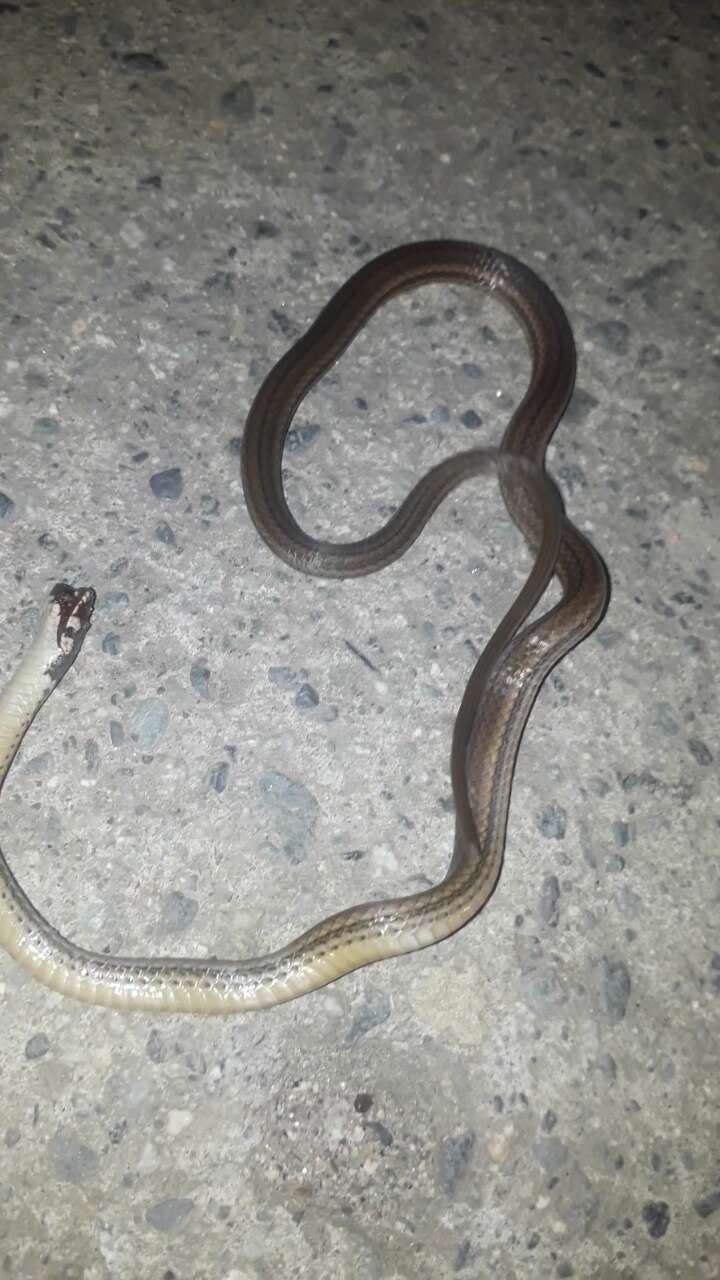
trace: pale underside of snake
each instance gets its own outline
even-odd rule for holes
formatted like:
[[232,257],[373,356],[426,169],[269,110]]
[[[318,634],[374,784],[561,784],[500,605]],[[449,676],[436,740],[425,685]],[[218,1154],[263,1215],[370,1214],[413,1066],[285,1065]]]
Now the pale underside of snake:
[[[304,573],[335,577],[357,576],[382,569],[404,553],[442,500],[466,478],[484,473],[497,474],[508,511],[532,550],[534,562],[525,586],[491,638],[470,676],[454,726],[450,765],[456,820],[454,850],[445,878],[433,887],[407,896],[368,902],[333,914],[275,952],[249,959],[112,957],[77,946],[52,927],[31,902],[0,853],[0,944],[34,977],[56,991],[89,1003],[125,1009],[221,1014],[270,1006],[306,994],[363,965],[418,950],[452,934],[478,913],[494,891],[502,863],[512,776],[521,737],[536,694],[551,668],[595,627],[607,604],[608,584],[603,562],[587,539],[570,523],[544,467],[546,448],[573,390],[575,366],[574,345],[566,315],[552,292],[529,268],[499,251],[470,243],[443,240],[404,245],[369,262],[341,287],[306,333],[270,372],[252,404],[242,441],[242,475],[247,506],[261,536],[277,555]],[[282,455],[288,428],[304,395],[340,356],[373,313],[391,296],[429,282],[475,283],[508,306],[527,334],[532,358],[531,382],[497,449],[475,449],[452,456],[425,475],[379,532],[353,543],[331,543],[309,538],[293,519],[283,494]],[[91,622],[95,591],[58,584],[53,588],[44,621],[18,669],[0,696],[0,786],[35,715],[75,660]],[[527,622],[554,574],[562,590],[561,601],[537,621]]]

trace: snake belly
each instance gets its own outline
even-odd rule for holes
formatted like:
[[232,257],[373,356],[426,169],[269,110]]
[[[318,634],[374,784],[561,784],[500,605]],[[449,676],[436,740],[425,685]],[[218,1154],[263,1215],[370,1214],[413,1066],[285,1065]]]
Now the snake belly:
[[[525,585],[492,636],[471,674],[453,728],[450,765],[455,811],[455,841],[447,873],[438,884],[414,894],[355,905],[330,916],[275,951],[253,958],[113,957],[81,947],[54,929],[30,900],[0,852],[0,943],[33,977],[58,992],[94,1005],[175,1013],[222,1014],[271,1006],[310,992],[363,965],[421,949],[455,932],[481,910],[494,890],[502,863],[513,770],[521,737],[536,694],[552,667],[596,626],[605,609],[609,585],[602,560],[588,540],[570,523],[544,466],[546,449],[573,389],[575,366],[574,344],[566,315],[551,290],[526,266],[500,251],[467,242],[440,240],[404,245],[367,263],[339,289],[308,330],[272,369],[256,395],[247,420],[242,447],[242,477],[247,506],[259,533],[276,555],[304,573],[337,578],[376,572],[404,554],[444,498],[471,475],[497,475],[508,511],[535,557]],[[527,336],[533,363],[529,385],[497,449],[472,449],[448,458],[421,478],[382,529],[355,542],[335,543],[312,538],[299,527],[288,507],[282,481],[282,451],[294,414],[309,389],[333,365],[374,312],[391,297],[431,281],[476,284],[511,309]],[[0,695],[0,787],[34,717],[75,660],[92,621],[95,591],[59,583],[53,588],[41,626],[18,669]],[[562,588],[560,602],[537,621],[527,622],[554,575]]]

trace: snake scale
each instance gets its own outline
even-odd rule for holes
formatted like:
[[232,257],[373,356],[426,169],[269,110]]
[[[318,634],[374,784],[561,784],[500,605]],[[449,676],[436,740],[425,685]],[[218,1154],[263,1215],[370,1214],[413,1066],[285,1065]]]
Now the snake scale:
[[[544,466],[546,449],[574,388],[575,348],[567,317],[553,293],[527,266],[499,251],[471,243],[439,240],[400,246],[367,263],[339,289],[308,330],[278,362],[260,387],[248,416],[242,444],[242,476],[247,507],[260,535],[278,557],[305,573],[335,577],[360,576],[383,568],[406,552],[440,502],[466,478],[482,474],[497,475],[507,508],[535,557],[525,585],[484,650],[469,679],[454,725],[450,765],[456,819],[454,848],[447,873],[437,885],[414,894],[360,904],[334,914],[270,954],[248,959],[113,957],[81,947],[60,934],[33,905],[0,853],[0,943],[28,972],[54,990],[92,1004],[127,1009],[218,1014],[270,1006],[303,995],[363,965],[423,948],[455,932],[481,910],[494,890],[502,863],[512,776],[521,737],[536,694],[551,668],[595,627],[606,607],[608,582],[603,562],[589,541],[570,522]],[[474,283],[510,308],[528,337],[532,361],[531,381],[497,449],[471,449],[446,459],[423,476],[380,531],[352,543],[333,543],[308,537],[291,515],[283,490],[282,456],[288,430],[302,398],[341,355],[375,311],[394,295],[430,282]],[[0,694],[0,786],[37,711],[75,661],[91,622],[96,592],[62,583],[53,587],[42,624],[15,674]],[[553,576],[560,582],[561,600],[538,620],[527,622]]]

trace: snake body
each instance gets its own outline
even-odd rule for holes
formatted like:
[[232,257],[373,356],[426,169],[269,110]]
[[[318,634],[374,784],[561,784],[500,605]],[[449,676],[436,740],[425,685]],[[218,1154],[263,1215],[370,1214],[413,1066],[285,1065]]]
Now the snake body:
[[[423,948],[453,933],[479,912],[493,892],[502,862],[512,777],[521,736],[538,690],[551,668],[595,627],[604,610],[609,589],[603,563],[589,541],[571,524],[543,467],[547,446],[573,389],[575,365],[573,337],[565,313],[552,292],[527,266],[496,250],[469,243],[440,240],[401,246],[369,262],[341,287],[308,330],[271,370],[256,396],[247,421],[242,445],[242,474],[247,507],[262,538],[281,559],[306,573],[335,577],[358,576],[383,568],[405,552],[444,497],[469,476],[496,473],[509,511],[534,554],[533,566],[523,589],[490,640],[470,676],[454,726],[450,766],[456,817],[454,850],[445,878],[433,887],[411,895],[360,904],[330,916],[275,952],[249,959],[112,957],[80,947],[55,930],[34,906],[0,853],[0,944],[37,979],[58,992],[92,1004],[160,1012],[227,1013],[273,1005],[303,995],[363,965]],[[531,382],[497,450],[472,449],[449,458],[425,474],[380,531],[352,543],[332,543],[308,537],[291,515],[284,495],[282,469],[283,446],[296,409],[312,385],[331,367],[372,315],[389,297],[427,282],[476,283],[511,308],[528,337],[532,359]],[[95,592],[58,583],[52,590],[43,623],[17,671],[0,696],[0,786],[35,715],[76,658],[91,622]],[[536,622],[527,621],[554,574],[562,587],[562,600]]]

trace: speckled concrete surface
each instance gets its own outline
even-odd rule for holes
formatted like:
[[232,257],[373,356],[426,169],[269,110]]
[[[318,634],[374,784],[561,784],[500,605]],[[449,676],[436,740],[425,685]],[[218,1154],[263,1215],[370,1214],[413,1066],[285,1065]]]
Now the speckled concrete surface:
[[[614,599],[600,631],[562,664],[539,698],[520,756],[502,881],[487,911],[454,939],[425,953],[372,968],[270,1014],[209,1021],[120,1016],[56,998],[1,958],[0,1272],[16,1280],[262,1280],[266,1278],[720,1278],[718,1043],[720,972],[715,654],[717,393],[718,17],[707,4],[290,4],[24,4],[0,4],[2,121],[0,566],[2,678],[28,641],[45,588],[65,576],[99,589],[98,618],[78,664],[33,731],[2,798],[2,845],[31,894],[71,936],[112,952],[250,953],[274,944],[338,905],[417,887],[442,873],[453,839],[447,770],[451,722],[474,656],[518,586],[527,560],[492,488],[477,482],[452,498],[404,560],[372,580],[329,584],[292,575],[260,543],[244,510],[236,456],[244,417],[260,379],[341,281],[376,251],[430,234],[495,242],[540,270],[568,307],[580,351],[579,387],[551,454],[573,518],[595,538],[611,569]],[[528,355],[510,319],[470,291],[432,288],[390,305],[303,408],[287,459],[290,495],[300,519],[337,537],[373,529],[430,463],[471,442],[496,441],[528,377]]]

